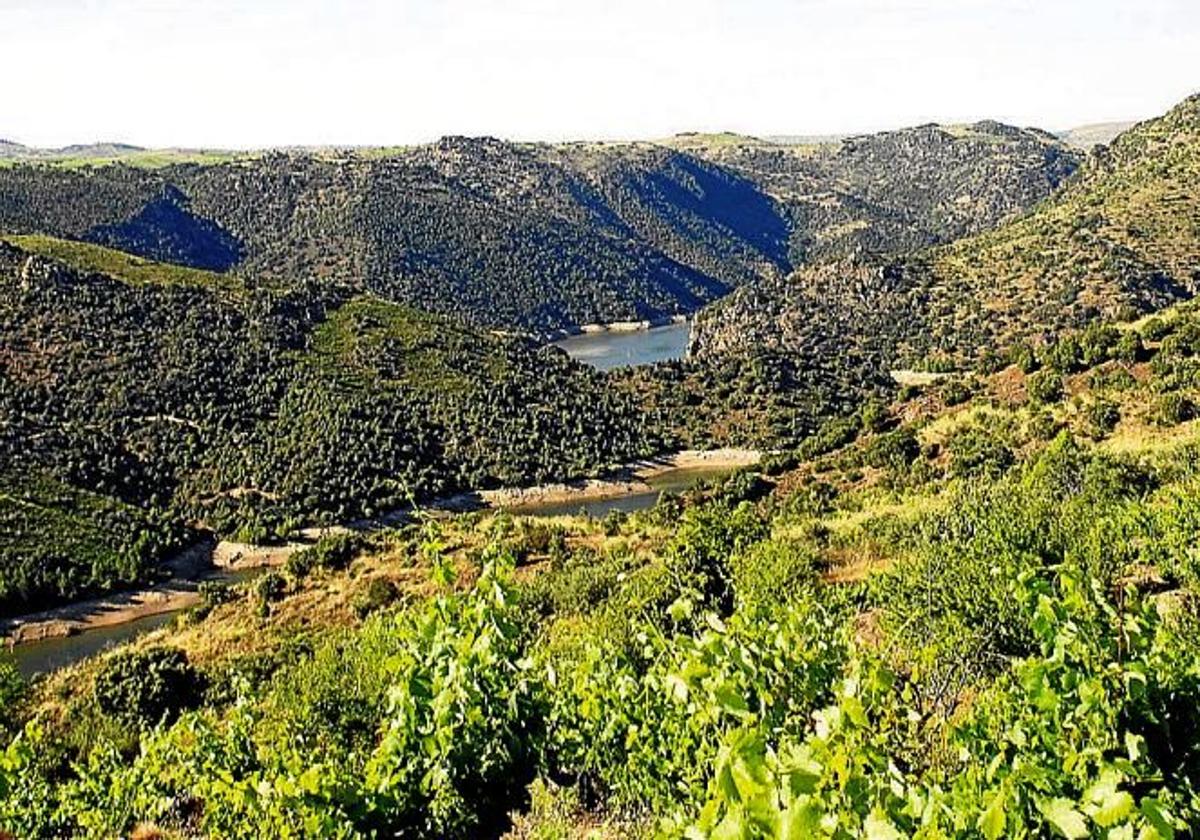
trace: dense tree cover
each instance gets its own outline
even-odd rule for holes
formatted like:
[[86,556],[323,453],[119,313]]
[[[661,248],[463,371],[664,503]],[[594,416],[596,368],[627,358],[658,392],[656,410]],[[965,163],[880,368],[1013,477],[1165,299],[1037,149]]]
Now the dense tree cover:
[[649,144],[526,145],[457,137],[410,149],[333,153],[274,153],[204,164],[187,162],[151,168],[127,164],[74,168],[20,164],[0,169],[0,232],[46,234],[105,244],[149,258],[287,283],[308,276],[349,283],[391,300],[466,318],[475,324],[545,334],[587,323],[652,319],[695,310],[741,285],[785,272],[798,262],[867,249],[894,253],[986,227],[1046,196],[1075,164],[1070,154],[1040,133],[979,125],[966,132],[926,127],[847,141],[832,153],[748,147],[728,158]]
[[420,499],[462,490],[580,476],[648,454],[659,446],[630,396],[610,387],[602,375],[573,363],[558,351],[473,331],[453,322],[324,285],[278,290],[209,285],[210,274],[167,272],[160,284],[144,271],[131,282],[77,270],[6,245],[0,253],[5,294],[0,302],[0,448],[4,452],[0,510],[4,523],[0,602],[6,611],[141,579],[166,549],[178,543],[184,523],[260,540],[306,521],[370,515]]
[[[495,836],[504,830],[507,812],[529,808],[525,787],[538,791],[521,836],[566,837],[586,826],[670,837],[845,837],[1185,836],[1200,818],[1200,651],[1196,636],[1200,579],[1189,547],[1197,536],[1196,449],[1188,446],[1147,461],[1107,455],[1063,433],[994,478],[915,478],[906,508],[849,485],[822,500],[801,490],[780,491],[758,505],[738,501],[737,481],[681,507],[673,501],[619,523],[599,554],[594,535],[559,545],[545,526],[518,526],[506,517],[410,527],[391,548],[422,558],[438,592],[367,619],[358,629],[318,632],[263,672],[236,667],[232,684],[215,668],[203,705],[159,724],[74,730],[119,687],[142,703],[164,695],[164,678],[191,672],[170,650],[144,649],[162,662],[140,688],[122,653],[100,664],[93,696],[64,723],[28,721],[0,755],[0,826],[19,835],[113,836],[142,822],[169,836]],[[892,562],[860,583],[822,583],[836,557],[863,551],[884,552]],[[474,526],[488,529],[472,573],[455,588],[447,551]],[[551,551],[551,568],[513,579],[514,556]],[[347,571],[309,569],[323,589]],[[630,550],[656,533],[651,555]],[[897,470],[916,476],[907,454]],[[826,475],[850,477],[849,463]]]
[[776,204],[748,180],[712,164],[662,148],[603,148],[527,146],[486,139],[448,138],[434,145],[378,155],[273,154],[211,166],[181,165],[150,170],[121,165],[80,170],[17,166],[0,171],[0,230],[15,233],[42,233],[100,243],[157,260],[221,271],[237,266],[240,274],[288,283],[305,276],[347,282],[395,301],[465,318],[476,324],[547,334],[583,323],[658,318],[695,309],[741,283],[787,268],[787,224]]
[[955,360],[974,359],[984,347],[995,351],[1023,339],[1077,329],[1100,320],[1129,319],[1191,297],[1197,290],[1196,264],[1200,249],[1196,184],[1200,183],[1200,97],[1191,97],[1160,118],[1140,124],[1087,161],[1065,187],[1025,217],[938,248],[889,261],[854,260],[803,268],[787,280],[765,281],[739,290],[698,320],[693,344],[700,355],[766,349],[811,359],[825,352],[822,345],[832,333],[845,346],[865,346],[882,353],[895,366],[927,365],[940,358]]
[[648,366],[617,369],[609,374],[615,388],[633,394],[663,438],[678,448],[709,448],[734,445],[776,449],[792,447],[812,435],[826,419],[852,415],[865,401],[891,395],[896,387],[875,356],[852,349],[827,355],[812,364],[799,364],[794,356],[772,353],[719,357],[698,363],[687,359]]

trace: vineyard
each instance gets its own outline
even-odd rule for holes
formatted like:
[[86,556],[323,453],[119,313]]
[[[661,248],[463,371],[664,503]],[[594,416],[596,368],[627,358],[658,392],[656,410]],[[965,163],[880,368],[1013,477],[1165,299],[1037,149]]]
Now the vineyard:
[[3,676],[8,742],[0,756],[0,827],[17,837],[371,837],[956,837],[1187,838],[1200,823],[1200,568],[1194,548],[1200,528],[1200,429],[1190,418],[1200,394],[1200,316],[1183,306],[1132,327],[1093,328],[1051,344],[1021,345],[984,374],[936,379],[833,423],[761,466],[630,515],[541,519],[486,513],[422,519],[401,529],[325,540],[255,583],[206,592],[204,603],[167,630],[31,686]]

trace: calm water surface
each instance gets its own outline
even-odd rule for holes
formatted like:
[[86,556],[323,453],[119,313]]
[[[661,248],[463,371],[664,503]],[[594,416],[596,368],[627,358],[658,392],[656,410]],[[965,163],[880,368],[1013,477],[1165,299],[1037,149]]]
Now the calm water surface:
[[[17,645],[8,653],[0,646],[0,656],[10,657],[22,675],[29,677],[57,669],[131,640],[140,635],[168,624],[181,611],[177,610],[143,617],[119,624],[88,629],[71,636],[50,638]],[[207,579],[234,583],[252,578],[266,571],[266,567],[236,570],[217,570]]]
[[685,354],[690,334],[690,322],[682,322],[649,329],[626,332],[609,332],[589,333],[573,336],[554,342],[555,346],[560,347],[576,360],[602,370],[609,370],[617,367],[639,365],[682,358]]
[[664,493],[686,490],[703,480],[726,475],[734,471],[731,467],[691,467],[670,470],[648,479],[649,490],[598,499],[522,505],[508,509],[513,513],[525,515],[550,516],[563,516],[583,513],[600,519],[611,511],[631,512],[652,507]]

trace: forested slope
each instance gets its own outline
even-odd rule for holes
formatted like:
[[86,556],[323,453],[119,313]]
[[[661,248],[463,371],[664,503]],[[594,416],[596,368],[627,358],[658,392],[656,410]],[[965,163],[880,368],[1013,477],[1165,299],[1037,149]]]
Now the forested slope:
[[862,254],[899,255],[986,230],[1028,209],[1053,192],[1077,170],[1082,155],[1045,132],[987,121],[965,126],[943,126],[932,124],[817,143],[780,143],[732,135],[675,137],[672,144],[730,169],[754,181],[785,208],[791,224],[791,257],[794,265]]
[[1185,838],[1200,824],[1200,491],[1200,315],[1188,304],[1132,327],[1101,325],[1068,335],[987,376],[952,376],[906,390],[893,404],[870,403],[751,471],[630,515],[543,519],[494,514],[421,521],[398,530],[328,538],[256,583],[211,591],[186,620],[29,688],[0,671],[0,830],[40,836],[271,837],[293,830],[310,837],[711,838]]
[[[579,476],[656,450],[632,399],[611,388],[600,374],[571,362],[562,352],[477,332],[450,321],[325,283],[253,289],[211,272],[153,264],[90,245],[31,237],[0,245],[0,444],[4,478],[0,603],[7,610],[143,576],[168,543],[178,543],[184,525],[261,538],[308,520],[350,518],[460,489]],[[69,531],[76,527],[91,548],[84,554],[73,553]]]
[[1041,133],[988,124],[966,132],[927,127],[847,140],[835,150],[747,146],[720,155],[644,143],[539,145],[456,137],[405,149],[270,153],[203,164],[64,166],[19,164],[0,168],[0,232],[45,234],[103,244],[160,261],[240,274],[250,281],[292,282],[307,278],[343,283],[425,310],[458,315],[475,324],[545,335],[585,323],[650,319],[690,312],[753,280],[780,276],[802,262],[834,253],[868,251],[901,252],[987,227],[1047,196],[1077,164],[1072,152]]

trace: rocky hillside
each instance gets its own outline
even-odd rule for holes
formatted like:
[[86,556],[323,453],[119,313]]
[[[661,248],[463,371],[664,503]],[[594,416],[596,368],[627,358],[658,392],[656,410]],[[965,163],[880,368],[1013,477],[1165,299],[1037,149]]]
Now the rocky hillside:
[[840,347],[866,345],[882,352],[894,364],[921,364],[945,355],[948,359],[974,357],[984,347],[1001,348],[1018,338],[1056,332],[1102,318],[1127,319],[1193,296],[1200,283],[1200,99],[1192,96],[1163,117],[1140,124],[1091,157],[1079,173],[1059,194],[1030,214],[999,228],[912,256],[889,261],[854,260],[807,267],[788,278],[741,290],[699,321],[693,347],[700,355],[752,349],[820,357]]
[[752,179],[786,208],[792,230],[790,253],[794,264],[859,254],[899,254],[938,244],[989,228],[1025,210],[1055,190],[1079,166],[1080,155],[1053,136],[1035,129],[1021,129],[993,121],[966,126],[930,125],[821,142],[784,144],[731,135],[696,135],[676,137],[673,143]]
[[964,130],[929,127],[847,140],[830,147],[788,147],[750,143],[695,143],[691,151],[654,144],[522,145],[488,139],[448,138],[431,145],[404,149],[275,153],[205,164],[81,167],[14,165],[0,169],[0,232],[45,234],[94,242],[153,259],[280,283],[312,279],[353,287],[431,311],[464,316],[476,325],[544,334],[583,323],[660,317],[692,311],[749,282],[783,276],[796,264],[831,253],[902,252],[984,228],[1046,196],[1076,166],[1074,154],[1043,134],[989,124]]
[[0,172],[0,230],[39,232],[97,242],[151,258],[289,283],[308,277],[349,285],[428,310],[463,315],[476,324],[542,333],[585,322],[656,318],[693,310],[749,280],[787,270],[787,225],[776,205],[751,182],[705,162],[661,149],[623,152],[619,159],[590,149],[525,146],[484,139],[449,138],[434,145],[379,154],[277,153],[255,160],[215,166],[173,166],[152,170],[113,166],[81,171],[17,166]]

